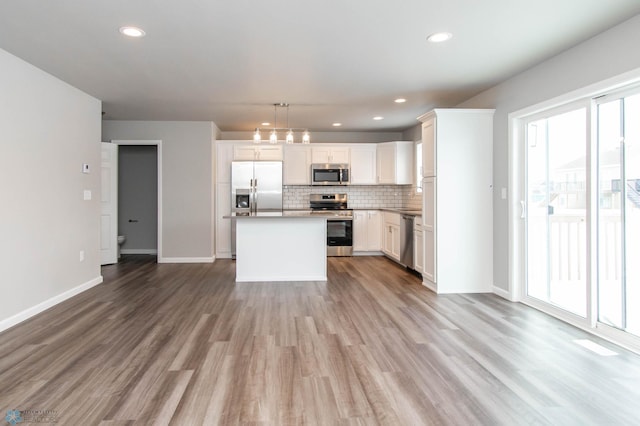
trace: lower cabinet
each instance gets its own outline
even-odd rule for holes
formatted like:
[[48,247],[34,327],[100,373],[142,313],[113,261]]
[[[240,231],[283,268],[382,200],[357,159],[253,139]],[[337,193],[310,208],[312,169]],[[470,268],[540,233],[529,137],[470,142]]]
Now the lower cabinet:
[[370,210],[366,211],[354,211],[353,234],[353,250],[356,252],[379,252],[381,249],[381,222],[382,212],[375,210]]
[[413,243],[414,253],[414,268],[417,272],[422,273],[424,268],[424,251],[423,240],[422,219],[420,216],[416,216],[414,223],[414,239]]
[[383,252],[388,256],[396,261],[400,261],[400,222],[401,218],[399,213],[384,212],[383,215],[384,218],[383,223]]
[[231,258],[231,228],[232,220],[223,218],[223,216],[231,214],[231,183],[220,183],[216,185],[216,211],[215,248],[216,258]]

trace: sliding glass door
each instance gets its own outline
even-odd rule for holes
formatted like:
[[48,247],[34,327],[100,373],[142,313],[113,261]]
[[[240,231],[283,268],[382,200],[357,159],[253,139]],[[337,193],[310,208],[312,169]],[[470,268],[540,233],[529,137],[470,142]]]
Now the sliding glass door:
[[615,96],[609,96],[598,100],[597,113],[598,141],[598,321],[640,337],[640,93]]
[[528,121],[526,129],[526,190],[527,198],[523,207],[526,211],[525,219],[526,259],[526,295],[582,317],[587,316],[587,230],[586,226],[587,204],[587,106],[550,114]]

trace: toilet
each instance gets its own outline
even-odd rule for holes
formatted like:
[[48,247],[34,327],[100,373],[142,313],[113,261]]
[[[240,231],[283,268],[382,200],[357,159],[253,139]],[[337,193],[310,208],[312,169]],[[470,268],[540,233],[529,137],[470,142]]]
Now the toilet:
[[123,235],[118,235],[117,238],[118,247],[117,252],[117,257],[119,258],[121,257],[121,253],[120,252],[122,244],[126,241],[126,237]]

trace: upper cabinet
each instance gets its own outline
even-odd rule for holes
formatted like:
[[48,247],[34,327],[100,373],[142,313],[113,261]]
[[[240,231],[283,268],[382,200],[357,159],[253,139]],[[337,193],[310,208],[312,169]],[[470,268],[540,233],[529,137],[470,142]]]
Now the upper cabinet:
[[350,173],[351,171],[350,182],[353,185],[373,185],[377,183],[377,176],[376,171],[377,167],[376,162],[377,155],[376,154],[377,149],[376,144],[353,144],[351,147],[351,152],[350,156],[351,160]]
[[216,173],[217,183],[231,183],[231,167],[230,165],[233,159],[234,151],[234,143],[216,142]]
[[413,175],[414,143],[410,141],[398,141],[394,142],[381,143],[377,145],[377,184],[413,184]]
[[283,185],[310,185],[310,178],[311,150],[309,145],[293,144],[284,146],[283,179]]
[[432,177],[436,176],[436,145],[435,141],[436,129],[436,122],[435,115],[431,115],[426,118],[422,125],[422,151],[423,155],[422,162],[422,178]]
[[337,163],[350,164],[350,148],[347,146],[322,145],[311,146],[312,163]]
[[234,147],[234,152],[233,159],[237,161],[247,160],[252,161],[252,160],[267,161],[279,161],[283,159],[283,151],[281,145],[258,145],[252,144],[248,145],[242,144]]

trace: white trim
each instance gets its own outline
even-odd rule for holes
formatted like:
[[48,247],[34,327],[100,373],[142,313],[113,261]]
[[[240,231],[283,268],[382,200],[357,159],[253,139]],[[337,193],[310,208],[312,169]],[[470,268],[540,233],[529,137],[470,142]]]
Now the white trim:
[[425,278],[423,278],[422,285],[435,293],[437,293],[437,286],[433,283]]
[[640,338],[632,334],[598,322],[595,328],[591,328],[587,330],[596,335],[615,344],[633,352],[640,354]]
[[510,291],[500,288],[496,286],[493,286],[493,290],[492,288],[493,293],[500,297],[501,297],[508,300],[512,302],[516,302],[518,300],[514,300]]
[[351,254],[354,256],[384,256],[384,253],[381,251],[355,251]]
[[215,256],[210,257],[166,257],[162,258],[158,257],[158,263],[213,263],[215,260]]
[[[327,281],[327,277],[322,275],[316,275],[310,276],[306,275],[296,276],[285,275],[281,276],[269,276],[268,282],[290,282],[294,281],[299,282],[304,282]],[[244,276],[239,279],[238,280],[237,276],[235,282],[265,282],[265,278],[261,274],[256,276]]]
[[163,192],[163,182],[162,178],[163,174],[162,169],[163,160],[162,149],[162,140],[111,140],[111,143],[119,145],[148,146],[157,146],[157,210],[158,208],[157,217],[157,249],[158,263],[162,263],[163,243],[163,200],[162,196]]
[[525,117],[549,109],[586,98],[591,98],[606,94],[606,93],[619,90],[626,86],[632,85],[640,82],[640,67],[619,75],[570,92],[564,94],[543,102],[509,113],[508,118],[510,120]]
[[158,251],[157,249],[121,249],[120,252],[122,254],[130,254],[137,255],[135,254],[148,255],[157,255]]
[[1,321],[0,322],[0,332],[4,331],[40,313],[68,299],[93,287],[103,282],[103,276],[98,276],[80,285],[42,302],[10,317]]

